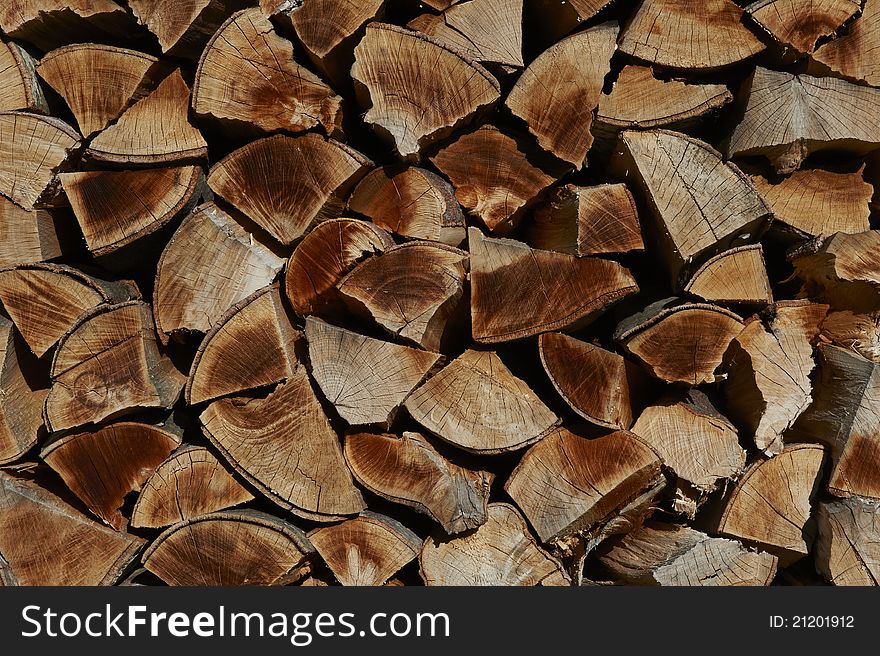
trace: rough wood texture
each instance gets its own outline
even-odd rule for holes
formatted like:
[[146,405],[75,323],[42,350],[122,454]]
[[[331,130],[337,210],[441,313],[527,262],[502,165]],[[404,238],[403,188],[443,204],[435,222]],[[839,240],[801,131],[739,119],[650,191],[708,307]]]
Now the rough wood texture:
[[231,12],[245,4],[242,0],[130,0],[128,4],[139,23],[146,26],[156,37],[163,52],[170,55],[197,58],[208,40]]
[[830,312],[822,323],[821,328],[822,337],[834,344],[855,352],[865,358],[875,362],[880,362],[880,313],[860,314],[845,310],[844,311]]
[[41,389],[25,375],[22,366],[25,347],[22,341],[16,337],[12,322],[0,315],[0,389],[4,390],[0,398],[0,465],[16,461],[37,444],[39,432],[43,425],[42,408],[47,393],[45,389]]
[[877,586],[880,582],[880,553],[878,535],[880,528],[880,508],[878,502],[849,497],[849,499],[818,504],[817,517],[818,537],[816,551],[816,566],[829,582],[839,586]]
[[45,52],[70,41],[71,35],[78,35],[83,41],[117,39],[133,28],[132,22],[122,7],[111,0],[13,0],[0,9],[0,29],[11,37],[28,41]]
[[28,52],[13,42],[1,42],[0,47],[0,111],[25,110],[40,113],[48,113],[49,108],[36,74],[36,64]]
[[844,78],[873,85],[880,84],[880,65],[874,53],[880,45],[880,3],[876,0],[864,0],[862,14],[839,37],[821,46],[813,55],[813,59]]
[[813,53],[818,40],[824,37],[833,37],[840,27],[861,10],[861,3],[856,0],[759,0],[747,6],[745,10],[749,17],[769,34],[773,39],[786,48],[791,48],[800,53]]
[[0,269],[23,264],[30,264],[55,259],[62,255],[62,251],[53,216],[45,210],[26,210],[0,195]]
[[725,304],[733,303],[765,305],[773,302],[772,290],[766,269],[762,246],[758,243],[734,248],[722,252],[706,261],[693,275],[684,288],[684,292],[710,302]]

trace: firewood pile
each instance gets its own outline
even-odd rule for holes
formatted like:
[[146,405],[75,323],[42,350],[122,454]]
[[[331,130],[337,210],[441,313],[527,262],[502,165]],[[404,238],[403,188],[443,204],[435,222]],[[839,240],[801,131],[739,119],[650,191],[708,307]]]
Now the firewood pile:
[[665,585],[876,584],[880,577],[880,237],[875,189],[880,175],[880,0],[189,0],[1,0],[0,9],[0,582],[6,585]]

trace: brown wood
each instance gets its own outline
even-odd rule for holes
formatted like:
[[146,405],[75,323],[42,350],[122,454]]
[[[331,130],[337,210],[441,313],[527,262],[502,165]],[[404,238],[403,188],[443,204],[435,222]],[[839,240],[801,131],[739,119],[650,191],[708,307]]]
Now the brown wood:
[[773,302],[772,291],[766,268],[762,246],[758,243],[734,248],[722,252],[706,261],[693,275],[682,291],[710,302],[723,304],[736,303],[742,304],[765,305]]
[[864,0],[862,14],[839,37],[819,47],[811,58],[827,69],[844,78],[873,85],[880,83],[880,66],[872,53],[880,44],[880,3],[876,0]]
[[0,465],[16,461],[37,444],[39,432],[43,428],[42,407],[47,393],[45,389],[41,389],[25,375],[23,368],[25,346],[20,338],[15,335],[12,322],[0,315],[0,387],[4,392],[0,397]]
[[845,310],[844,311],[830,312],[823,321],[821,327],[821,334],[822,338],[836,345],[855,352],[865,358],[875,362],[880,362],[880,314],[860,314]]
[[49,109],[36,73],[36,63],[29,53],[15,42],[1,42],[0,47],[0,111],[24,110],[39,113],[48,113]]
[[759,0],[747,6],[745,10],[749,17],[777,42],[785,48],[791,48],[800,53],[813,53],[819,39],[831,37],[862,8],[859,0],[819,0],[819,2],[798,0]]
[[55,259],[62,255],[62,251],[53,216],[46,210],[26,210],[0,195],[0,268],[6,268],[24,264],[30,264]]
[[197,59],[208,40],[231,12],[245,4],[242,0],[130,0],[129,7],[139,23],[146,26],[156,37],[163,53]]
[[427,515],[440,524],[446,533],[451,535],[477,528],[487,521],[487,504],[494,475],[485,471],[476,471],[459,466],[443,457],[423,435],[413,432],[404,432],[402,436],[359,433],[345,436],[344,453],[348,465],[357,481],[371,492],[391,501],[410,507]]
[[123,38],[126,33],[130,35],[134,25],[124,8],[111,0],[13,0],[0,9],[0,28],[9,37],[29,42],[41,50],[47,51],[69,42],[74,34],[85,41]]
[[816,566],[829,582],[839,586],[877,586],[880,582],[880,552],[878,548],[878,532],[880,528],[880,509],[877,502],[854,498],[819,504],[816,512],[818,536],[816,548]]

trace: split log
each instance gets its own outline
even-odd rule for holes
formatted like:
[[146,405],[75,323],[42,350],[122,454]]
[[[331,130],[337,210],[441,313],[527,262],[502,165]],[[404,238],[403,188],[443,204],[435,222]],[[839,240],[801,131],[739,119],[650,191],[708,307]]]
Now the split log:
[[548,203],[534,212],[532,220],[527,229],[527,240],[532,247],[545,250],[552,250],[581,257],[586,255],[628,253],[636,251],[643,251],[645,247],[635,202],[625,184],[616,183],[587,187],[583,187],[567,184],[557,189]]
[[201,342],[192,364],[185,390],[187,403],[194,405],[221,397],[272,385],[287,379],[294,372],[293,355],[294,343],[302,335],[290,323],[283,308],[277,286],[273,285],[258,291],[230,308],[216,323]]
[[821,324],[821,337],[836,345],[852,351],[873,362],[880,362],[880,313],[860,314],[846,310],[829,313]]
[[44,210],[26,210],[0,195],[0,268],[14,267],[19,265],[36,263],[54,259],[62,255],[62,250],[52,215]]
[[126,495],[140,490],[147,479],[180,443],[179,435],[163,427],[122,421],[91,432],[71,434],[50,443],[41,452],[40,457],[59,474],[66,484],[98,518],[118,531],[125,531],[129,522],[121,511]]
[[134,50],[97,44],[80,43],[53,50],[41,59],[37,68],[39,74],[64,100],[70,109],[82,134],[88,137],[104,129],[117,118],[137,99],[143,96],[161,67],[157,58]]
[[776,575],[778,558],[772,554],[747,548],[737,541],[709,536],[691,528],[670,524],[652,523],[627,534],[598,560],[618,583],[633,585],[685,586],[768,586]]
[[633,316],[619,324],[614,336],[627,352],[635,356],[653,376],[669,383],[682,383],[693,386],[716,381],[715,371],[721,363],[730,342],[739,334],[743,327],[742,319],[732,312],[718,306],[695,303],[672,305],[677,299],[667,299],[650,305],[641,313]]
[[571,581],[558,560],[540,548],[529,532],[525,522],[515,508],[505,503],[489,504],[487,522],[471,533],[451,540],[445,537],[427,538],[419,558],[422,577],[428,586],[475,586],[564,586],[571,585]]
[[15,333],[12,322],[0,315],[0,389],[4,390],[0,398],[0,465],[10,463],[19,459],[38,442],[38,433],[43,426],[42,408],[47,392],[40,388],[27,377],[22,365],[24,346]]
[[284,292],[294,311],[301,316],[319,314],[339,301],[336,286],[359,261],[376,254],[394,245],[392,238],[382,229],[371,223],[349,218],[327,220],[320,223],[298,243],[286,266],[284,284]]
[[8,571],[19,585],[65,586],[110,585],[118,580],[136,557],[144,543],[143,539],[129,534],[117,532],[90,519],[68,503],[33,482],[0,471],[0,549]]
[[539,351],[542,364],[555,389],[576,413],[594,424],[613,429],[629,429],[646,403],[649,390],[649,381],[641,368],[617,354],[597,346],[560,333],[546,333],[539,336]]
[[99,306],[82,317],[59,341],[52,363],[52,386],[46,399],[44,417],[47,429],[54,432],[103,421],[144,408],[169,408],[177,401],[186,379],[158,348],[150,306],[138,300],[111,306]]
[[700,258],[714,254],[731,246],[756,241],[764,230],[771,212],[748,177],[732,164],[723,162],[720,154],[706,143],[679,133],[661,130],[643,132],[627,131],[622,132],[623,156],[617,165],[627,174],[632,173],[646,199],[654,225],[654,234],[661,256],[667,265],[674,283],[683,268]]
[[263,397],[232,397],[214,401],[200,415],[205,434],[241,476],[270,500],[290,512],[310,520],[322,522],[336,521],[364,510],[365,505],[345,463],[338,437],[332,428],[313,390],[304,366],[298,363],[286,381]]
[[807,553],[813,538],[815,528],[811,520],[811,502],[819,483],[824,457],[824,450],[821,446],[809,444],[790,445],[775,457],[754,463],[735,487],[725,507],[718,529],[721,535],[755,543],[781,557],[783,566]]
[[577,33],[560,41],[537,57],[524,71],[508,95],[505,103],[514,115],[524,120],[542,148],[576,168],[583,167],[594,138],[590,130],[594,110],[598,104],[605,78],[610,71],[611,58],[617,48],[618,23],[609,22]]
[[712,0],[696,5],[670,0],[642,0],[641,4],[620,38],[619,47],[622,52],[653,64],[668,68],[694,70],[714,70],[741,62],[763,51],[765,46],[742,22],[743,10],[731,0]]
[[422,540],[398,521],[366,510],[357,517],[335,525],[319,528],[309,533],[308,538],[339,582],[345,586],[382,586],[403,567],[418,557],[422,546]]
[[551,544],[577,534],[586,536],[605,524],[616,519],[618,511],[647,490],[657,489],[665,484],[659,457],[646,443],[628,431],[617,431],[596,439],[586,439],[560,427],[527,451],[509,477],[504,488],[522,510],[542,541]]
[[194,518],[175,525],[163,532],[144,552],[142,559],[145,568],[170,585],[185,586],[281,585],[294,582],[307,574],[311,567],[310,562],[314,557],[314,548],[300,529],[276,517],[252,510],[219,512]]
[[469,228],[469,242],[471,277],[471,309],[473,339],[479,343],[488,344],[513,340],[574,326],[582,326],[591,321],[612,304],[638,291],[638,287],[629,270],[613,261],[596,258],[580,258],[550,251],[533,250],[523,243],[509,239],[486,238],[477,228]]
[[767,157],[778,173],[790,173],[796,170],[810,154],[829,149],[841,149],[859,156],[880,146],[880,127],[873,118],[880,109],[880,89],[860,86],[834,78],[820,78],[774,71],[758,67],[747,85],[747,102],[744,115],[730,136],[727,152],[730,157],[761,155]]
[[803,0],[758,0],[744,8],[749,17],[771,37],[784,48],[790,48],[801,54],[813,54],[818,40],[834,36],[837,31],[857,13],[861,10],[861,2],[857,0],[824,0],[803,2]]
[[230,474],[209,450],[197,446],[183,446],[175,451],[155,469],[143,485],[131,515],[130,526],[138,528],[161,528],[199,516],[230,508],[252,500],[254,496]]
[[756,447],[771,456],[782,452],[784,435],[812,401],[810,376],[815,366],[812,345],[818,337],[819,326],[826,314],[828,306],[805,301],[781,301],[773,307],[774,314],[767,330],[757,317],[748,320],[743,330],[732,342],[726,358],[728,377],[724,387],[728,407],[734,417],[752,432]]
[[542,191],[557,179],[531,163],[527,155],[520,147],[516,140],[491,125],[484,125],[474,132],[463,135],[433,156],[431,160],[439,170],[451,180],[457,200],[482,222],[491,231],[497,233],[508,233],[514,228],[530,205],[534,203]]
[[127,109],[115,123],[98,134],[90,143],[86,155],[96,160],[127,165],[152,165],[204,158],[207,154],[207,144],[199,131],[189,123],[188,114],[190,90],[181,75],[180,68],[164,79],[154,91]]
[[90,251],[96,257],[108,255],[134,243],[143,244],[144,238],[154,233],[189,211],[196,203],[205,184],[202,168],[194,166],[122,171],[90,171],[62,173],[59,178]]
[[327,399],[349,425],[377,424],[387,428],[403,401],[423,380],[441,355],[367,337],[309,317],[306,321],[305,334],[308,344],[312,375]]
[[36,65],[29,53],[15,42],[0,42],[0,111],[23,110],[38,113],[49,113],[49,109],[43,92],[36,74]]
[[56,264],[28,264],[0,271],[0,302],[31,350],[39,357],[44,356],[65,334],[69,332],[80,317],[100,305],[138,299],[140,295],[134,284],[125,281],[109,282],[89,276],[72,267]]
[[203,204],[185,218],[166,246],[158,263],[153,294],[153,305],[159,338],[166,344],[171,336],[184,337],[191,333],[204,333],[211,329],[229,308],[272,282],[285,262],[259,242],[236,221],[214,203]]
[[693,275],[684,288],[684,292],[713,303],[727,304],[732,303],[755,305],[765,305],[773,302],[773,296],[765,265],[763,250],[761,244],[752,244],[738,247],[724,251],[706,261]]
[[876,86],[880,83],[880,64],[875,55],[876,49],[880,47],[880,2],[876,0],[865,0],[863,4],[862,15],[855,20],[842,35],[818,48],[811,58],[833,72],[850,80]]
[[[452,131],[470,120],[475,113],[494,104],[500,98],[500,86],[493,76],[480,65],[461,54],[424,35],[388,24],[374,22],[367,26],[365,35],[355,49],[355,62],[351,70],[360,104],[368,109],[363,120],[375,129],[378,134],[392,143],[396,151],[403,159],[417,160],[424,147],[448,136]],[[423,75],[423,66],[431,70],[432,75]]]
[[66,166],[70,154],[80,146],[80,137],[78,133],[59,119],[22,112],[0,112],[0,193],[7,197],[26,210],[32,210],[36,206],[54,205],[57,201],[58,189],[57,173]]
[[373,163],[350,147],[314,134],[295,137],[277,135],[252,142],[230,154],[212,167],[207,180],[211,189],[241,211],[284,245],[290,245],[321,221],[337,217],[342,213],[347,195]]
[[89,41],[116,40],[132,37],[133,22],[123,7],[111,0],[18,0],[4,4],[0,12],[0,29],[11,38],[29,42],[41,50],[47,51],[69,42],[73,38]]
[[341,98],[312,72],[296,63],[291,43],[275,34],[271,22],[255,7],[237,12],[227,19],[207,44],[199,62],[192,94],[192,108],[197,115],[213,117],[230,128],[246,127],[245,132],[257,128],[266,132],[281,130],[296,132],[321,126],[328,135],[333,135],[341,125]]
[[818,504],[817,523],[818,537],[816,547],[816,567],[829,582],[839,586],[880,586],[880,506],[878,502],[856,498]]
[[340,295],[354,311],[370,317],[389,333],[431,351],[438,351],[449,319],[462,297],[468,264],[468,254],[464,251],[440,243],[412,241],[387,249],[384,253],[367,259],[356,266],[336,285]]
[[413,392],[405,401],[405,406],[414,419],[438,437],[465,450],[482,454],[496,454],[520,449],[539,440],[552,431],[559,420],[522,379],[513,375],[495,352],[467,350]]
[[348,206],[352,211],[365,215],[380,228],[408,238],[436,241],[457,247],[466,238],[465,220],[460,206],[449,183],[431,171],[415,167],[383,167],[374,170],[361,180],[350,196]]
[[347,435],[345,439],[344,454],[349,467],[357,481],[368,490],[386,499],[415,509],[439,523],[447,534],[452,535],[477,528],[486,523],[488,516],[487,504],[494,475],[485,471],[477,471],[458,466],[445,458],[420,433],[404,432],[402,437],[362,433]]
[[782,223],[800,237],[828,236],[837,232],[856,233],[869,230],[870,204],[874,188],[863,179],[864,166],[857,173],[835,173],[818,169],[796,171],[775,185],[760,176],[753,176],[752,180],[773,213],[775,224]]

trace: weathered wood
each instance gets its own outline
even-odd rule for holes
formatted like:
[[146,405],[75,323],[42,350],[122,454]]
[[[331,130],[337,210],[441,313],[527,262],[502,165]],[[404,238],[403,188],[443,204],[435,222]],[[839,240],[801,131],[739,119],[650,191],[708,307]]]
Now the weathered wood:
[[816,517],[818,534],[816,548],[816,566],[830,583],[840,586],[877,586],[880,582],[880,538],[880,507],[877,502],[855,498],[842,500],[818,504]]
[[859,314],[846,310],[829,313],[821,324],[821,337],[836,345],[852,351],[871,361],[880,362],[880,314],[876,313],[866,314]]
[[24,110],[39,113],[49,113],[49,109],[42,89],[36,74],[36,63],[29,53],[15,42],[0,42],[0,111]]
[[43,427],[42,408],[47,393],[26,376],[22,366],[25,347],[20,339],[16,335],[11,321],[0,315],[0,389],[4,390],[0,398],[0,464],[6,464],[18,460],[37,443],[39,430]]
[[128,5],[140,24],[145,25],[156,37],[163,53],[174,56],[198,59],[200,53],[209,39],[232,12],[246,4],[245,0],[130,0]]
[[723,304],[734,303],[760,305],[765,305],[773,302],[773,295],[766,268],[762,246],[758,243],[734,248],[722,252],[706,261],[693,275],[682,291],[710,302]]
[[84,41],[112,39],[117,40],[132,35],[133,22],[122,6],[110,0],[14,0],[5,4],[0,11],[0,28],[9,37],[27,41],[44,52],[70,42],[74,35]]
[[880,66],[874,54],[880,45],[880,3],[876,0],[865,0],[863,4],[862,15],[855,20],[844,33],[837,38],[819,47],[811,58],[829,70],[847,79],[872,85],[880,84]]
[[0,196],[0,269],[19,265],[36,263],[54,259],[62,255],[62,250],[54,220],[51,214],[45,210],[26,210],[4,197]]
[[750,18],[778,43],[785,48],[792,48],[798,53],[806,54],[813,53],[818,40],[828,37],[833,37],[837,31],[857,13],[861,10],[861,3],[857,0],[792,0],[758,0],[744,8]]

